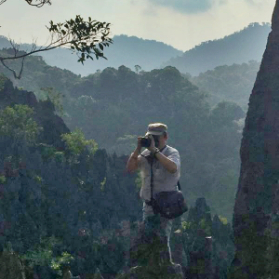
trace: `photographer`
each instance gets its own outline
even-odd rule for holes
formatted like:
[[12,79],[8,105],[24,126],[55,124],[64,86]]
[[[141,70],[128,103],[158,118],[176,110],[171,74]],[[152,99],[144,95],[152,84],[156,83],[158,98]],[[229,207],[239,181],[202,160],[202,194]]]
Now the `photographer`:
[[[177,190],[177,185],[180,175],[180,157],[178,151],[166,144],[168,139],[167,126],[161,123],[153,123],[148,125],[148,129],[145,137],[138,137],[137,147],[128,159],[127,166],[127,171],[132,172],[138,169],[141,171],[142,181],[142,186],[140,192],[140,196],[143,200],[143,218],[146,234],[153,235],[154,233],[160,237],[162,243],[165,244],[166,249],[160,254],[165,264],[173,264],[171,256],[170,246],[169,243],[172,224],[172,220],[164,218],[159,214],[155,214],[152,205],[151,199],[156,193]],[[147,148],[141,153],[142,146]],[[151,180],[151,168],[152,170],[152,183]]]

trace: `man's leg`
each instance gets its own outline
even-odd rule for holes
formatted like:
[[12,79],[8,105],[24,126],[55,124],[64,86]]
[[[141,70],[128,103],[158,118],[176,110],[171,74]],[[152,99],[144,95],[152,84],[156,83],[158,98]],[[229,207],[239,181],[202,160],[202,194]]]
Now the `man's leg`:
[[160,235],[162,240],[163,248],[162,254],[162,258],[165,264],[173,264],[171,252],[170,243],[170,238],[172,226],[173,221],[162,217],[160,217],[160,221],[161,227]]
[[[155,215],[153,211],[152,206],[148,206],[145,202],[143,205],[143,218],[145,229],[144,235],[147,242],[150,242],[151,249],[153,245],[152,253],[153,252],[158,255],[154,255],[158,261],[164,264],[173,264],[171,255],[170,242],[170,238],[172,226],[173,221],[160,216],[161,215]],[[154,245],[157,246],[158,247],[154,247]]]

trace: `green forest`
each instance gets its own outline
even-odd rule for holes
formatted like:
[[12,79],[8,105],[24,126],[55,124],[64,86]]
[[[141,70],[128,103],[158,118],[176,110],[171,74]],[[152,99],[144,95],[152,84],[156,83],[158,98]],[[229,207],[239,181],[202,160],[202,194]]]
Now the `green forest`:
[[[26,278],[62,278],[70,268],[72,273],[87,278],[115,278],[123,273],[131,263],[129,252],[137,234],[142,216],[142,202],[139,197],[140,178],[138,173],[128,174],[125,167],[129,154],[136,148],[137,137],[145,134],[147,125],[152,122],[163,122],[169,126],[169,144],[179,150],[181,157],[181,186],[190,208],[189,212],[176,222],[172,242],[173,248],[179,240],[183,248],[183,260],[186,266],[196,251],[202,252],[203,243],[198,242],[206,236],[213,236],[215,240],[213,247],[213,262],[216,278],[225,278],[234,252],[231,236],[231,220],[240,167],[239,149],[248,101],[259,66],[255,60],[247,63],[220,66],[195,76],[184,74],[172,66],[145,71],[139,67],[129,68],[123,65],[117,68],[109,67],[83,77],[72,72],[48,65],[40,56],[31,56],[25,59],[22,79],[15,79],[6,68],[0,66],[0,146],[2,155],[0,159],[0,244],[3,251],[2,264],[8,275],[9,266],[7,262],[16,267],[13,272],[24,269]],[[19,61],[12,61],[9,65],[14,69],[20,69]],[[3,48],[0,54],[5,55],[8,50]],[[7,278],[4,272],[0,278]]]

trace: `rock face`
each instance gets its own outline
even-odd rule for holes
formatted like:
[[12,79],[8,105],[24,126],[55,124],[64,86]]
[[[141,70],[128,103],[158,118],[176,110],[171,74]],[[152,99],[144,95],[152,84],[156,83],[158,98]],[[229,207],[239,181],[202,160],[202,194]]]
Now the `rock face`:
[[233,258],[234,252],[234,246],[231,239],[232,232],[231,227],[225,218],[216,215],[212,218],[209,206],[204,198],[199,198],[196,202],[195,206],[190,208],[187,216],[185,220],[178,218],[173,221],[173,233],[171,239],[172,261],[177,264],[171,264],[167,261],[164,261],[161,252],[164,251],[164,243],[155,235],[151,237],[144,234],[144,224],[139,222],[133,233],[126,236],[130,238],[129,250],[127,254],[127,266],[118,274],[117,279],[157,279],[185,279],[222,279],[226,278],[228,268]]
[[278,236],[279,190],[279,186],[278,182],[279,178],[279,1],[277,0],[272,20],[272,30],[268,38],[268,42],[252,93],[249,102],[249,107],[246,119],[241,146],[241,170],[233,217],[234,239],[236,250],[235,257],[232,264],[229,276],[236,279],[245,278],[278,278],[273,276],[276,270],[275,265],[278,260]]
[[161,237],[154,232],[152,235],[145,233],[144,224],[140,223],[138,227],[137,236],[133,239],[129,253],[130,262],[129,265],[133,267],[116,277],[119,279],[175,279],[183,279],[184,277],[182,268],[180,264],[171,264],[168,260],[163,257],[163,251],[167,250],[166,243],[162,242]]

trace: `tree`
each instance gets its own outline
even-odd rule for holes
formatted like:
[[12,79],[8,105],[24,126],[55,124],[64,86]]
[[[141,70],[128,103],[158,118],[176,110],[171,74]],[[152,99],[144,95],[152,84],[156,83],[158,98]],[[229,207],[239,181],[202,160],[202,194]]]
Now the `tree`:
[[14,138],[14,139],[23,138],[25,139],[27,143],[34,143],[38,137],[39,133],[42,129],[41,127],[38,127],[37,123],[32,119],[33,109],[26,105],[16,105],[13,107],[7,106],[6,108],[0,111],[0,136],[10,136]]
[[67,149],[67,153],[69,153],[69,155],[75,159],[83,152],[87,149],[92,155],[97,151],[98,147],[97,143],[93,140],[86,140],[85,137],[83,133],[80,129],[76,129],[74,132],[63,134],[61,136],[63,141],[65,141]]
[[[16,79],[20,79],[23,71],[24,60],[26,57],[39,52],[51,50],[59,47],[66,46],[70,47],[78,56],[78,62],[84,63],[85,60],[89,59],[93,60],[93,55],[97,59],[100,57],[105,58],[103,51],[104,47],[108,47],[112,43],[112,39],[109,37],[110,33],[110,23],[102,22],[96,20],[92,20],[90,16],[88,20],[84,20],[80,15],[76,15],[75,19],[66,20],[64,23],[55,23],[50,20],[50,26],[46,28],[50,31],[50,42],[47,46],[37,47],[34,43],[31,50],[27,52],[23,51],[19,51],[19,46],[14,41],[10,40],[12,48],[0,54],[0,61],[4,67],[11,71]],[[51,4],[51,0],[25,0],[30,6],[34,6],[39,8],[44,6],[46,4]],[[9,60],[21,59],[21,66],[18,73],[7,64]],[[6,2],[8,0],[0,0],[0,5]]]

